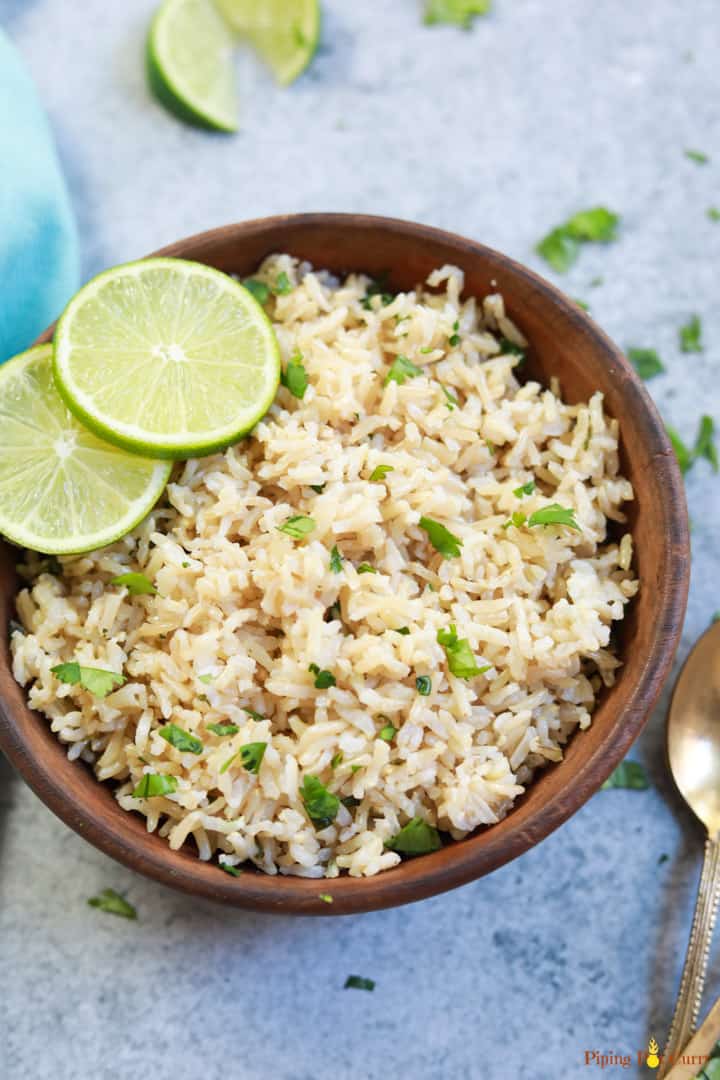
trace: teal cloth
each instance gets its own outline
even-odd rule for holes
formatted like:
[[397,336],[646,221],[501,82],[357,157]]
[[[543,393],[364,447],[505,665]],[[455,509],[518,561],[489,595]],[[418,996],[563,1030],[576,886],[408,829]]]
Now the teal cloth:
[[71,206],[48,124],[30,76],[7,37],[0,30],[0,363],[27,347],[58,316],[78,285],[79,266],[77,237]]

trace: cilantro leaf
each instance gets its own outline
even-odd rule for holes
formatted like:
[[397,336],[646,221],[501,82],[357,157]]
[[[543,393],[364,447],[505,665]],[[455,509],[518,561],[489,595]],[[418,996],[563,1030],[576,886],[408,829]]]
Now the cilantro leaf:
[[219,866],[221,870],[234,877],[238,877],[242,875],[243,869],[224,862],[219,862]]
[[397,729],[391,723],[387,723],[380,731],[378,737],[384,741],[391,742],[397,733]]
[[326,483],[315,485],[309,485],[312,490],[318,494],[322,494],[326,486]]
[[441,384],[441,388],[446,400],[446,406],[451,412],[460,404],[458,398],[449,390],[445,386]]
[[407,636],[411,633],[409,627],[405,626],[402,626],[397,628],[392,628],[393,632],[397,633],[403,636]]
[[383,385],[387,385],[391,380],[401,385],[405,383],[407,379],[414,378],[423,374],[422,369],[413,364],[406,356],[398,355],[393,362],[388,371],[385,377]]
[[420,528],[425,531],[432,546],[446,559],[460,556],[463,541],[448,530],[444,525],[423,515],[419,521]]
[[375,981],[371,979],[355,975],[349,975],[344,985],[344,989],[350,988],[363,990],[371,992],[375,987]]
[[253,719],[257,722],[265,722],[265,717],[257,712],[253,710],[248,708],[244,708],[243,711]]
[[317,776],[308,775],[304,777],[300,792],[306,812],[313,823],[323,828],[329,825],[334,821],[340,806],[340,798],[328,791]]
[[507,529],[513,526],[520,529],[527,521],[527,517],[525,513],[521,511],[514,511],[511,516],[511,518],[506,521],[502,527],[503,529]]
[[177,790],[178,782],[176,776],[169,774],[146,773],[142,778],[132,793],[132,798],[149,798],[173,793]]
[[440,849],[442,844],[438,830],[420,817],[415,817],[404,826],[400,830],[395,836],[385,842],[385,847],[390,850],[407,855],[419,855],[429,853]]
[[206,726],[209,731],[219,736],[229,736],[237,734],[241,728],[234,724],[221,724],[209,723]]
[[523,362],[526,358],[526,350],[521,346],[511,341],[507,338],[503,336],[499,338],[500,351],[500,355],[513,355],[518,357]]
[[695,353],[704,351],[701,339],[702,329],[700,318],[696,315],[693,315],[687,324],[679,328],[679,342],[681,351],[685,353]]
[[316,523],[313,518],[303,515],[293,515],[286,520],[283,524],[277,527],[277,530],[285,533],[294,539],[302,539],[315,529]]
[[320,669],[317,664],[311,663],[308,670],[316,676],[314,683],[315,688],[323,690],[336,685],[336,677],[329,671]]
[[369,482],[375,482],[382,481],[389,472],[395,470],[393,465],[380,464],[374,468],[369,478]]
[[199,681],[206,685],[210,685],[213,681],[213,677],[210,673],[197,676]]
[[607,243],[615,239],[620,217],[604,207],[596,207],[575,214],[564,223],[549,232],[536,247],[536,251],[557,271],[561,273],[566,272],[576,261],[582,243],[593,242]]
[[685,474],[689,470],[692,465],[694,460],[692,452],[685,444],[677,431],[669,425],[666,425],[666,430],[676,456],[681,473]]
[[112,888],[105,888],[96,896],[88,899],[87,904],[102,911],[132,920],[137,920],[137,912],[133,905],[129,903],[126,899]]
[[366,310],[373,310],[372,299],[375,295],[379,297],[381,306],[386,306],[390,304],[394,298],[393,294],[387,290],[386,279],[387,275],[383,274],[369,284],[366,290],[366,295],[361,301],[362,307]]
[[714,443],[715,429],[713,418],[707,415],[703,415],[701,419],[695,444],[693,451],[693,459],[704,458],[710,463],[714,472],[718,471],[719,466],[717,449]]
[[337,545],[334,545],[331,551],[330,563],[329,564],[331,570],[335,573],[340,573],[342,570],[343,557],[338,549]]
[[536,252],[554,269],[559,273],[566,273],[576,261],[579,254],[580,246],[579,240],[568,232],[564,226],[559,226],[549,232],[536,246]]
[[656,350],[648,348],[641,348],[631,347],[627,349],[627,356],[635,369],[642,379],[647,380],[665,371],[666,370]]
[[226,772],[234,761],[239,757],[242,766],[249,772],[254,774],[258,774],[267,746],[267,742],[255,742],[242,745],[238,751],[225,761],[219,770],[221,774]]
[[333,770],[337,768],[342,763],[344,756],[342,751],[338,751],[332,758],[330,764]]
[[448,340],[451,347],[457,347],[460,343],[461,339],[459,333],[459,320],[455,320],[453,324],[453,333],[449,336]]
[[273,292],[277,295],[285,295],[291,292],[294,287],[285,271],[280,271],[273,286]]
[[708,219],[714,222],[720,222],[720,208],[715,207],[711,207],[706,210],[706,215]]
[[590,311],[590,307],[588,303],[576,297],[575,296],[574,301],[581,309],[587,313],[591,312]]
[[474,18],[488,13],[491,6],[491,0],[427,0],[424,17],[424,22],[427,26],[442,24],[454,25],[466,30],[471,28]]
[[271,290],[265,283],[253,278],[244,279],[242,284],[253,296],[261,305],[265,304],[271,295]]
[[693,149],[685,149],[684,153],[687,158],[697,164],[707,164],[710,160],[708,155],[701,151]]
[[624,760],[612,773],[601,786],[600,791],[615,788],[621,788],[639,790],[647,790],[650,785],[646,772],[642,765],[634,761]]
[[82,666],[75,661],[54,666],[51,671],[59,680],[67,684],[80,686],[99,698],[103,698],[116,689],[124,685],[127,680],[123,675],[103,669]]
[[513,490],[514,497],[520,498],[525,495],[529,495],[534,492],[536,485],[534,480],[531,480]]
[[318,894],[318,898],[325,903],[330,904],[334,903],[334,899],[332,895],[327,893]]
[[533,512],[528,519],[527,526],[532,527],[538,525],[562,525],[581,532],[580,527],[575,519],[575,510],[571,508],[564,508],[555,502],[549,505]]
[[455,625],[451,624],[448,629],[440,629],[437,633],[437,642],[444,647],[450,672],[458,678],[468,679],[484,673],[492,667],[492,665],[478,666],[468,640],[458,638]]
[[370,564],[368,563],[361,563],[357,569],[357,573],[360,574],[370,573],[375,574],[379,571]]
[[126,587],[129,595],[154,595],[158,592],[152,582],[143,573],[134,573],[130,572],[116,576],[110,582],[111,585],[122,586]]
[[172,746],[182,752],[189,752],[197,755],[203,752],[203,743],[197,738],[173,723],[170,723],[159,729],[158,734]]
[[303,398],[307,388],[308,384],[307,372],[302,362],[302,354],[296,350],[289,360],[286,368],[281,377],[281,382],[283,386],[287,388],[292,395],[299,399]]
[[418,676],[416,679],[416,689],[419,695],[424,696],[429,696],[432,689],[432,682],[430,676]]

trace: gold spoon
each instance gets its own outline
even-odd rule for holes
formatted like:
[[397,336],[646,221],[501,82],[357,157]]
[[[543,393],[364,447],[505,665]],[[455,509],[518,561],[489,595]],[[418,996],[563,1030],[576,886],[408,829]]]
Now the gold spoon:
[[678,790],[707,831],[704,859],[689,942],[675,1010],[658,1077],[664,1077],[696,1028],[705,979],[710,944],[717,910],[720,879],[720,622],[716,622],[701,637],[689,655],[676,683],[667,724],[667,745],[670,768]]

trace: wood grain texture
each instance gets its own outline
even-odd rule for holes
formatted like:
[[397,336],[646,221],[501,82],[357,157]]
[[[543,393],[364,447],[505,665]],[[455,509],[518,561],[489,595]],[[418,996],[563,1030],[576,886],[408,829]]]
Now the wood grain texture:
[[[398,867],[368,879],[339,878],[332,881],[267,876],[250,870],[237,879],[198,859],[191,847],[172,853],[165,840],[145,832],[144,819],[119,809],[109,784],[99,784],[85,765],[71,762],[44,719],[27,709],[24,692],[11,677],[6,625],[13,612],[18,551],[5,544],[0,552],[0,747],[40,798],[71,827],[102,850],[133,869],[181,890],[236,906],[268,912],[330,915],[363,912],[422,899],[476,879],[523,853],[570,817],[595,791],[625,755],[642,728],[669,671],[681,632],[689,579],[688,523],[683,483],[664,426],[644,386],[622,354],[579,307],[544,280],[507,257],[472,241],[424,226],[387,218],[334,214],[308,214],[264,219],[226,226],[176,243],[156,254],[194,259],[247,277],[267,254],[284,251],[340,273],[358,269],[374,275],[386,272],[392,288],[410,288],[446,262],[464,269],[466,295],[502,291],[507,309],[531,343],[527,371],[544,382],[557,375],[566,401],[585,401],[598,389],[604,393],[608,412],[620,421],[622,469],[636,490],[629,518],[635,541],[635,567],[643,584],[621,627],[617,639],[624,664],[614,687],[603,695],[590,728],[573,736],[563,761],[544,770],[505,820],[432,854],[404,862]],[[318,899],[324,891],[335,897],[332,906]],[[51,339],[53,327],[40,340]]]

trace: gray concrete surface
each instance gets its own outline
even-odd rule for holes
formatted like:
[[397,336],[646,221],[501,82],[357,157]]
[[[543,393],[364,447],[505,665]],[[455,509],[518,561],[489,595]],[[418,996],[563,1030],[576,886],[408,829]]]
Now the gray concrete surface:
[[[244,129],[234,138],[193,131],[164,113],[147,93],[141,57],[152,1],[0,0],[0,18],[31,66],[54,126],[79,219],[86,275],[211,225],[276,212],[316,209],[379,212],[459,230],[541,269],[532,247],[543,233],[575,210],[603,202],[623,215],[621,238],[614,246],[588,248],[562,285],[590,303],[597,319],[619,343],[657,347],[669,371],[650,384],[664,416],[692,441],[701,412],[719,415],[720,314],[716,288],[720,227],[706,219],[706,208],[720,203],[719,14],[715,0],[678,5],[672,0],[500,0],[471,33],[423,26],[415,0],[326,1],[322,47],[310,72],[289,90],[279,90],[249,57],[242,61]],[[583,1063],[585,1050],[632,1054],[666,1031],[684,950],[701,855],[701,833],[679,805],[663,768],[664,699],[635,751],[653,778],[651,792],[601,792],[562,829],[526,856],[481,882],[411,907],[355,918],[313,921],[247,915],[178,896],[115,865],[59,823],[19,780],[0,772],[0,1075],[5,1080],[111,1080],[139,1075],[187,1080],[374,1080],[391,1076],[419,1080],[545,1080],[601,1074]],[[693,533],[694,578],[681,655],[720,607],[717,583],[720,481],[703,461],[686,478]],[[85,899],[107,885],[127,892],[140,914],[135,924],[88,909]],[[695,311],[703,317],[705,352],[686,356],[677,348],[677,328]],[[349,972],[377,980],[373,994],[341,989]],[[720,993],[718,950],[713,951],[708,999]],[[706,151],[713,160],[701,167],[683,156],[687,146]],[[615,1067],[602,1075],[651,1075]]]

